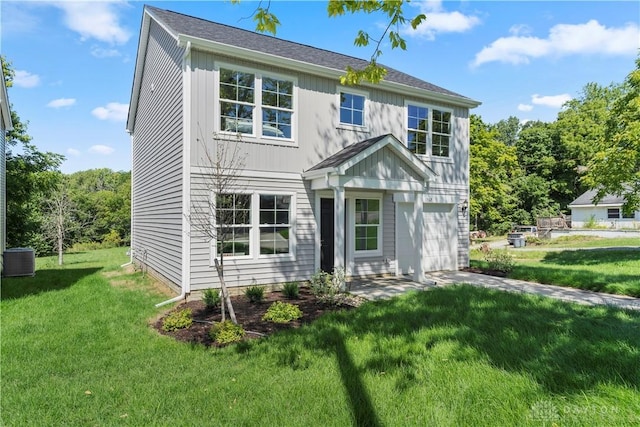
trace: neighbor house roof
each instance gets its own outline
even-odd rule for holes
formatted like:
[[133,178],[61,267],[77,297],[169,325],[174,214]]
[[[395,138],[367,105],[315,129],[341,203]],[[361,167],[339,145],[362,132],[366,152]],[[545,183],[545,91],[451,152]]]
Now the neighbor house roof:
[[[170,32],[177,41],[185,46],[189,43],[194,46],[246,59],[251,59],[275,65],[286,66],[306,72],[327,75],[337,78],[344,73],[347,67],[360,68],[367,66],[368,61],[350,56],[226,25],[146,5],[140,36],[140,42],[136,67],[136,74],[141,73],[148,32],[149,16],[162,24],[165,29]],[[418,96],[425,96],[425,92],[437,100],[470,108],[478,107],[480,102],[381,64],[387,71],[386,79],[377,86],[393,90],[400,90]],[[135,76],[130,113],[135,111],[137,98],[135,85],[140,76]]]
[[[597,190],[588,190],[568,205],[569,207],[590,206],[595,206],[594,199],[597,193]],[[613,205],[623,205],[625,201],[624,197],[610,194],[606,194],[597,204],[598,206]]]

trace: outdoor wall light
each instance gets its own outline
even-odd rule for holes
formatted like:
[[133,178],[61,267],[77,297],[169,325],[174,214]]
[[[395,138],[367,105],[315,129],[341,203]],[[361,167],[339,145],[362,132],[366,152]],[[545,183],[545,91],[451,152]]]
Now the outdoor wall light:
[[462,215],[466,215],[468,208],[468,200],[466,199],[461,202],[461,212],[464,214]]

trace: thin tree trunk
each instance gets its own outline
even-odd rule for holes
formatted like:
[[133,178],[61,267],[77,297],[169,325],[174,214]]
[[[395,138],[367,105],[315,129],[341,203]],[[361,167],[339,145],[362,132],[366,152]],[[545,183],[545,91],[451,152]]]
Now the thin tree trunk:
[[58,265],[63,265],[63,243],[64,245],[63,238],[62,227],[59,223],[58,228]]
[[[230,296],[225,283],[223,269],[217,259],[215,259],[215,265],[219,276],[224,300],[226,303],[229,313],[229,315],[233,323],[236,324],[238,323],[235,314],[230,297]],[[221,257],[222,259],[222,254]]]

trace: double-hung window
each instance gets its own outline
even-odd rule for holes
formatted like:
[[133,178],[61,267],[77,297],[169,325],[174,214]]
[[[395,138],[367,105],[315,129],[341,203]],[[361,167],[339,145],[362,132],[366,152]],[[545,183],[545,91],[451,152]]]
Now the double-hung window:
[[450,157],[450,147],[452,132],[452,113],[446,110],[413,104],[407,104],[407,146],[414,153],[420,155],[439,157]]
[[223,66],[219,70],[219,106],[220,131],[244,134],[252,136],[288,140],[294,139],[294,113],[295,104],[294,99],[295,83],[294,79],[268,76],[258,72],[243,71]]
[[610,219],[619,219],[620,217],[620,209],[618,208],[611,208],[607,209],[607,218]]
[[355,199],[355,249],[356,253],[371,252],[380,250],[381,224],[381,211],[380,213],[381,204],[379,199]]
[[271,137],[291,139],[292,135],[293,101],[293,82],[285,80],[281,80],[267,77],[262,77],[262,135]]
[[358,126],[365,126],[365,96],[361,94],[351,93],[342,91],[344,92],[340,92],[340,123],[343,124]]
[[291,196],[285,195],[259,195],[260,202],[260,210],[259,214],[260,222],[260,255],[277,254],[286,254],[290,252],[290,237],[291,227],[290,218]]
[[216,222],[217,252],[225,254],[225,256],[250,256],[251,238],[250,240],[251,220],[251,195],[245,194],[218,194],[216,197]]
[[224,131],[246,134],[253,134],[255,101],[255,74],[220,68],[220,129]]

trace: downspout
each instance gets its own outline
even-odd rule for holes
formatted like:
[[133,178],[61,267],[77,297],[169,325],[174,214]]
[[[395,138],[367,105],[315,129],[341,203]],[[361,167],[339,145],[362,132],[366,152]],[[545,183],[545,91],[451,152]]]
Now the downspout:
[[165,301],[156,304],[155,307],[159,307],[186,299],[190,292],[190,269],[188,268],[190,260],[190,244],[189,233],[184,228],[189,226],[188,221],[186,219],[189,212],[189,204],[191,199],[189,182],[190,178],[190,147],[191,141],[190,137],[191,115],[190,101],[191,89],[190,81],[191,63],[190,57],[191,51],[191,42],[187,41],[185,49],[182,58],[183,84],[183,153],[182,176],[183,181],[182,192],[183,214],[183,230],[182,271],[182,283],[180,295]]
[[[133,264],[134,255],[133,250],[133,222],[134,200],[134,196],[133,191],[130,191],[130,248],[129,253],[130,257],[129,262],[121,265],[120,268]],[[133,155],[134,151],[133,147],[134,143],[134,137],[131,130],[127,130],[128,135],[129,134],[131,142],[130,152],[131,166],[131,181],[130,185],[132,190],[134,185],[133,178],[134,177],[133,170]]]

